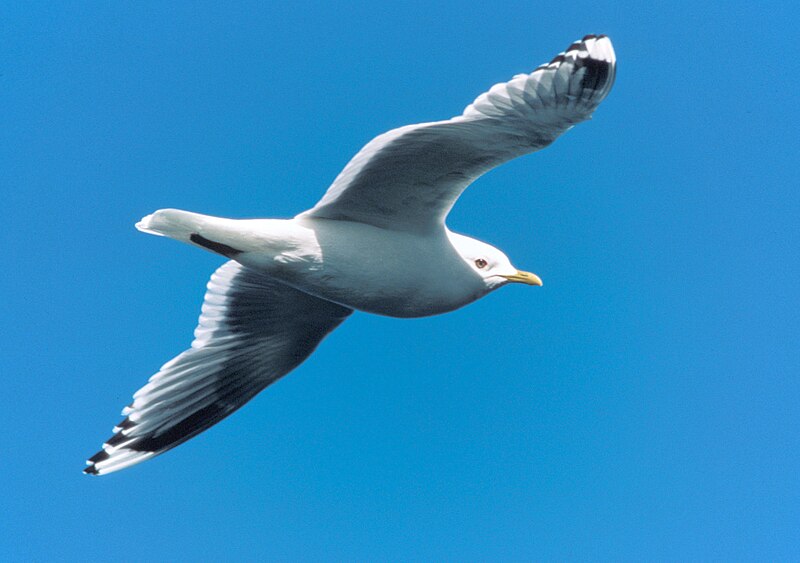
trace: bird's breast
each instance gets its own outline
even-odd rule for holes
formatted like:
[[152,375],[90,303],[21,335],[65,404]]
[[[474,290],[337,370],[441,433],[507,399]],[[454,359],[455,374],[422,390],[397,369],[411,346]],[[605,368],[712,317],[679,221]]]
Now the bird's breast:
[[267,273],[303,291],[357,310],[394,317],[423,317],[451,311],[472,302],[485,294],[485,286],[470,270],[455,250],[444,232],[427,235],[390,231],[364,224],[327,220],[304,220],[300,225],[299,238],[301,242],[293,244],[291,249],[277,254],[264,263]]

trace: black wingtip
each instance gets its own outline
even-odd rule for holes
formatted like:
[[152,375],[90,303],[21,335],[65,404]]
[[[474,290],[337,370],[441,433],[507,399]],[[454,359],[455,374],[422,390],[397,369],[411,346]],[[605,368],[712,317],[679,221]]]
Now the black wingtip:
[[586,67],[586,72],[581,83],[581,87],[585,89],[596,90],[601,90],[606,84],[609,78],[611,63],[593,58],[588,58],[580,62],[581,66]]
[[135,423],[128,418],[126,418],[123,420],[118,424],[115,426],[121,430],[125,430],[131,428],[137,424]]
[[98,475],[99,473],[96,467],[96,464],[108,459],[110,456],[105,450],[101,450],[93,456],[86,461],[90,465],[84,469],[83,468],[83,473],[90,475]]
[[128,440],[131,439],[120,432],[115,434],[110,438],[106,441],[104,445],[115,447]]
[[88,463],[95,464],[106,460],[111,456],[105,450],[101,450],[93,456],[87,460]]

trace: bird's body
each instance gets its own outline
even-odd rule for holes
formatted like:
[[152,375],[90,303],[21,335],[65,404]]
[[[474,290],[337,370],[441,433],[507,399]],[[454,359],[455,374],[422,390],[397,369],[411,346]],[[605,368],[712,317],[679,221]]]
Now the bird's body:
[[[141,230],[190,242],[191,234],[234,249],[237,262],[314,296],[360,311],[394,317],[423,317],[452,311],[481,297],[491,290],[465,261],[455,245],[492,248],[473,239],[442,229],[429,234],[403,231],[392,231],[362,223],[305,217],[286,220],[264,219],[238,220],[218,218],[177,210],[162,210],[143,219],[138,225]],[[427,264],[436,264],[436,269],[428,268]],[[509,267],[507,273],[512,274],[517,271]]]
[[544,148],[574,124],[587,119],[609,92],[614,79],[615,60],[610,41],[604,36],[587,36],[530,74],[521,74],[481,95],[460,115],[449,120],[402,127],[376,137],[354,156],[315,207],[291,219],[227,219],[172,209],[157,210],[136,225],[140,230],[192,244],[229,258],[211,277],[192,347],[163,366],[134,396],[134,402],[123,410],[124,418],[100,452],[88,460],[87,474],[100,474],[119,470],[169,450],[220,421],[308,357],[323,338],[355,310],[395,317],[421,317],[453,311],[511,282],[542,285],[538,276],[517,270],[500,250],[470,237],[450,232],[444,221],[462,191],[483,173],[513,158]]

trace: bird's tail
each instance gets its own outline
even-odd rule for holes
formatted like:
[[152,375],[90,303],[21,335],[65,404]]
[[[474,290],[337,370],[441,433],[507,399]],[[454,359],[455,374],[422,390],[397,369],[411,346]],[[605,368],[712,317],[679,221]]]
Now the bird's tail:
[[136,224],[136,228],[141,231],[159,236],[164,236],[185,242],[190,242],[191,234],[197,232],[211,220],[216,218],[196,213],[174,209],[161,209],[143,218]]
[[167,237],[201,247],[229,258],[233,258],[246,251],[244,242],[239,235],[238,221],[234,219],[226,219],[178,209],[161,209],[143,218],[136,224],[136,228],[143,232],[162,237]]
[[239,232],[237,228],[239,222],[235,220],[216,217],[175,209],[163,209],[146,216],[136,224],[136,228],[141,231],[159,236],[164,236],[177,240],[199,246],[207,250],[232,258],[245,250],[230,244]]

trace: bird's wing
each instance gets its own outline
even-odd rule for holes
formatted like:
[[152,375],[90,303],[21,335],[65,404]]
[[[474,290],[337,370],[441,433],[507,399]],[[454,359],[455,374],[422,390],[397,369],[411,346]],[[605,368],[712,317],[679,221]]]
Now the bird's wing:
[[610,91],[615,75],[615,57],[611,41],[606,37],[589,35],[571,45],[567,50],[529,74],[520,74],[508,82],[495,85],[466,108],[463,114],[449,120],[401,127],[376,137],[354,156],[318,203],[300,216],[356,221],[388,229],[425,232],[442,226],[455,201],[469,184],[485,172],[509,160],[545,147],[576,123],[587,120]]
[[122,411],[126,417],[115,429],[115,433],[87,463],[86,474],[103,474],[119,470],[167,451],[212,426],[242,406],[264,388],[292,370],[309,356],[325,336],[351,314],[352,310],[294,289],[230,260],[211,276],[192,346],[165,365],[134,395],[134,402]]

